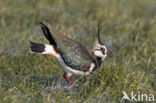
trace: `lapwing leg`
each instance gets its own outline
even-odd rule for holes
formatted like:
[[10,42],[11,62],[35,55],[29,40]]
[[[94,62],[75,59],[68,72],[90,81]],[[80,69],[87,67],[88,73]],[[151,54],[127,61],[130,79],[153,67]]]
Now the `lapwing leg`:
[[71,87],[72,83],[70,79],[70,75],[68,75],[65,71],[63,75],[64,78]]

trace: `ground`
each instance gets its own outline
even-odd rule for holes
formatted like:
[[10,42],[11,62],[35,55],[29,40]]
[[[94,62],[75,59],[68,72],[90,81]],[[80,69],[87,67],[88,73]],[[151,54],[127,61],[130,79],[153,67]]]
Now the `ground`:
[[[0,2],[0,102],[3,103],[66,103],[105,103],[103,102],[112,103],[118,103],[123,96],[122,91],[124,90],[129,96],[132,91],[137,92],[156,95],[156,6],[156,0],[76,0],[78,1],[70,0],[2,0]],[[40,28],[40,22],[43,22],[47,19],[52,22],[61,32],[75,40],[80,41],[89,48],[95,39],[97,32],[97,23],[101,21],[101,39],[109,46],[113,53],[113,57],[105,60],[100,68],[99,68],[89,77],[81,77],[81,79],[76,79],[74,83],[76,87],[72,89],[64,82],[62,75],[62,71],[53,57],[35,54],[30,54],[29,41],[33,41],[41,43],[48,43],[48,42],[43,35]]]

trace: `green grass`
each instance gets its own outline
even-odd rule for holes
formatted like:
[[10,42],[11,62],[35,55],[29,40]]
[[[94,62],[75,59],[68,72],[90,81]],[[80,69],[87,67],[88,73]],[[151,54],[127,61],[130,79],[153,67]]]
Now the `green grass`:
[[[14,0],[4,0],[0,2],[0,102],[3,103],[66,103],[101,103],[105,102],[110,103],[117,103],[121,100],[123,90],[130,94],[132,91],[146,93],[153,93],[156,97],[156,6],[156,0],[96,0],[79,0],[75,1],[71,0],[66,1],[62,0]],[[58,89],[46,88],[44,86],[45,82],[49,87],[55,81],[64,81],[62,77],[62,71],[53,57],[46,56],[35,54],[31,54],[29,51],[29,46],[28,41],[33,41],[43,43],[48,43],[41,31],[39,23],[47,19],[50,20],[62,32],[74,39],[80,41],[90,47],[96,37],[97,31],[97,22],[101,21],[102,30],[101,35],[103,41],[112,41],[113,45],[112,49],[113,57],[106,59],[100,68],[92,74],[93,79],[85,82],[81,83],[80,87],[69,90],[61,87],[56,88]],[[54,78],[50,78],[50,74],[54,76]],[[79,83],[80,81],[75,82]]]

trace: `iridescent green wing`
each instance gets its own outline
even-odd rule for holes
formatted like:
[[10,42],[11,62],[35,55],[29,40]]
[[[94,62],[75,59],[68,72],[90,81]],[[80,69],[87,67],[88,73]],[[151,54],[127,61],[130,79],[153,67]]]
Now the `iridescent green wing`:
[[91,63],[94,59],[93,58],[85,47],[85,46],[80,43],[69,38],[60,33],[56,28],[48,23],[48,26],[52,35],[53,35],[57,43],[58,48],[59,48],[62,55],[65,61],[66,62],[70,64],[72,66],[76,66],[78,65]]

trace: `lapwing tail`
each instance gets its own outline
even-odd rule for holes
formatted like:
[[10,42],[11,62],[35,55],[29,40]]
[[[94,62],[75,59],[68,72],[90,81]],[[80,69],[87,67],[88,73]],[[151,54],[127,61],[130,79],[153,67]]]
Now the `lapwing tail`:
[[41,28],[45,36],[51,45],[45,44],[35,43],[30,41],[30,45],[31,51],[35,53],[48,54],[54,56],[58,53],[57,48],[57,42],[56,44],[55,40],[51,34],[49,29],[45,24],[41,23],[39,24],[41,24]]
[[30,41],[30,47],[32,52],[35,53],[46,54],[54,56],[56,56],[57,52],[58,54],[56,47],[52,45],[44,44],[37,43],[33,42]]
[[43,53],[45,50],[45,45],[44,44],[36,43],[30,41],[30,47],[32,52],[41,53]]

